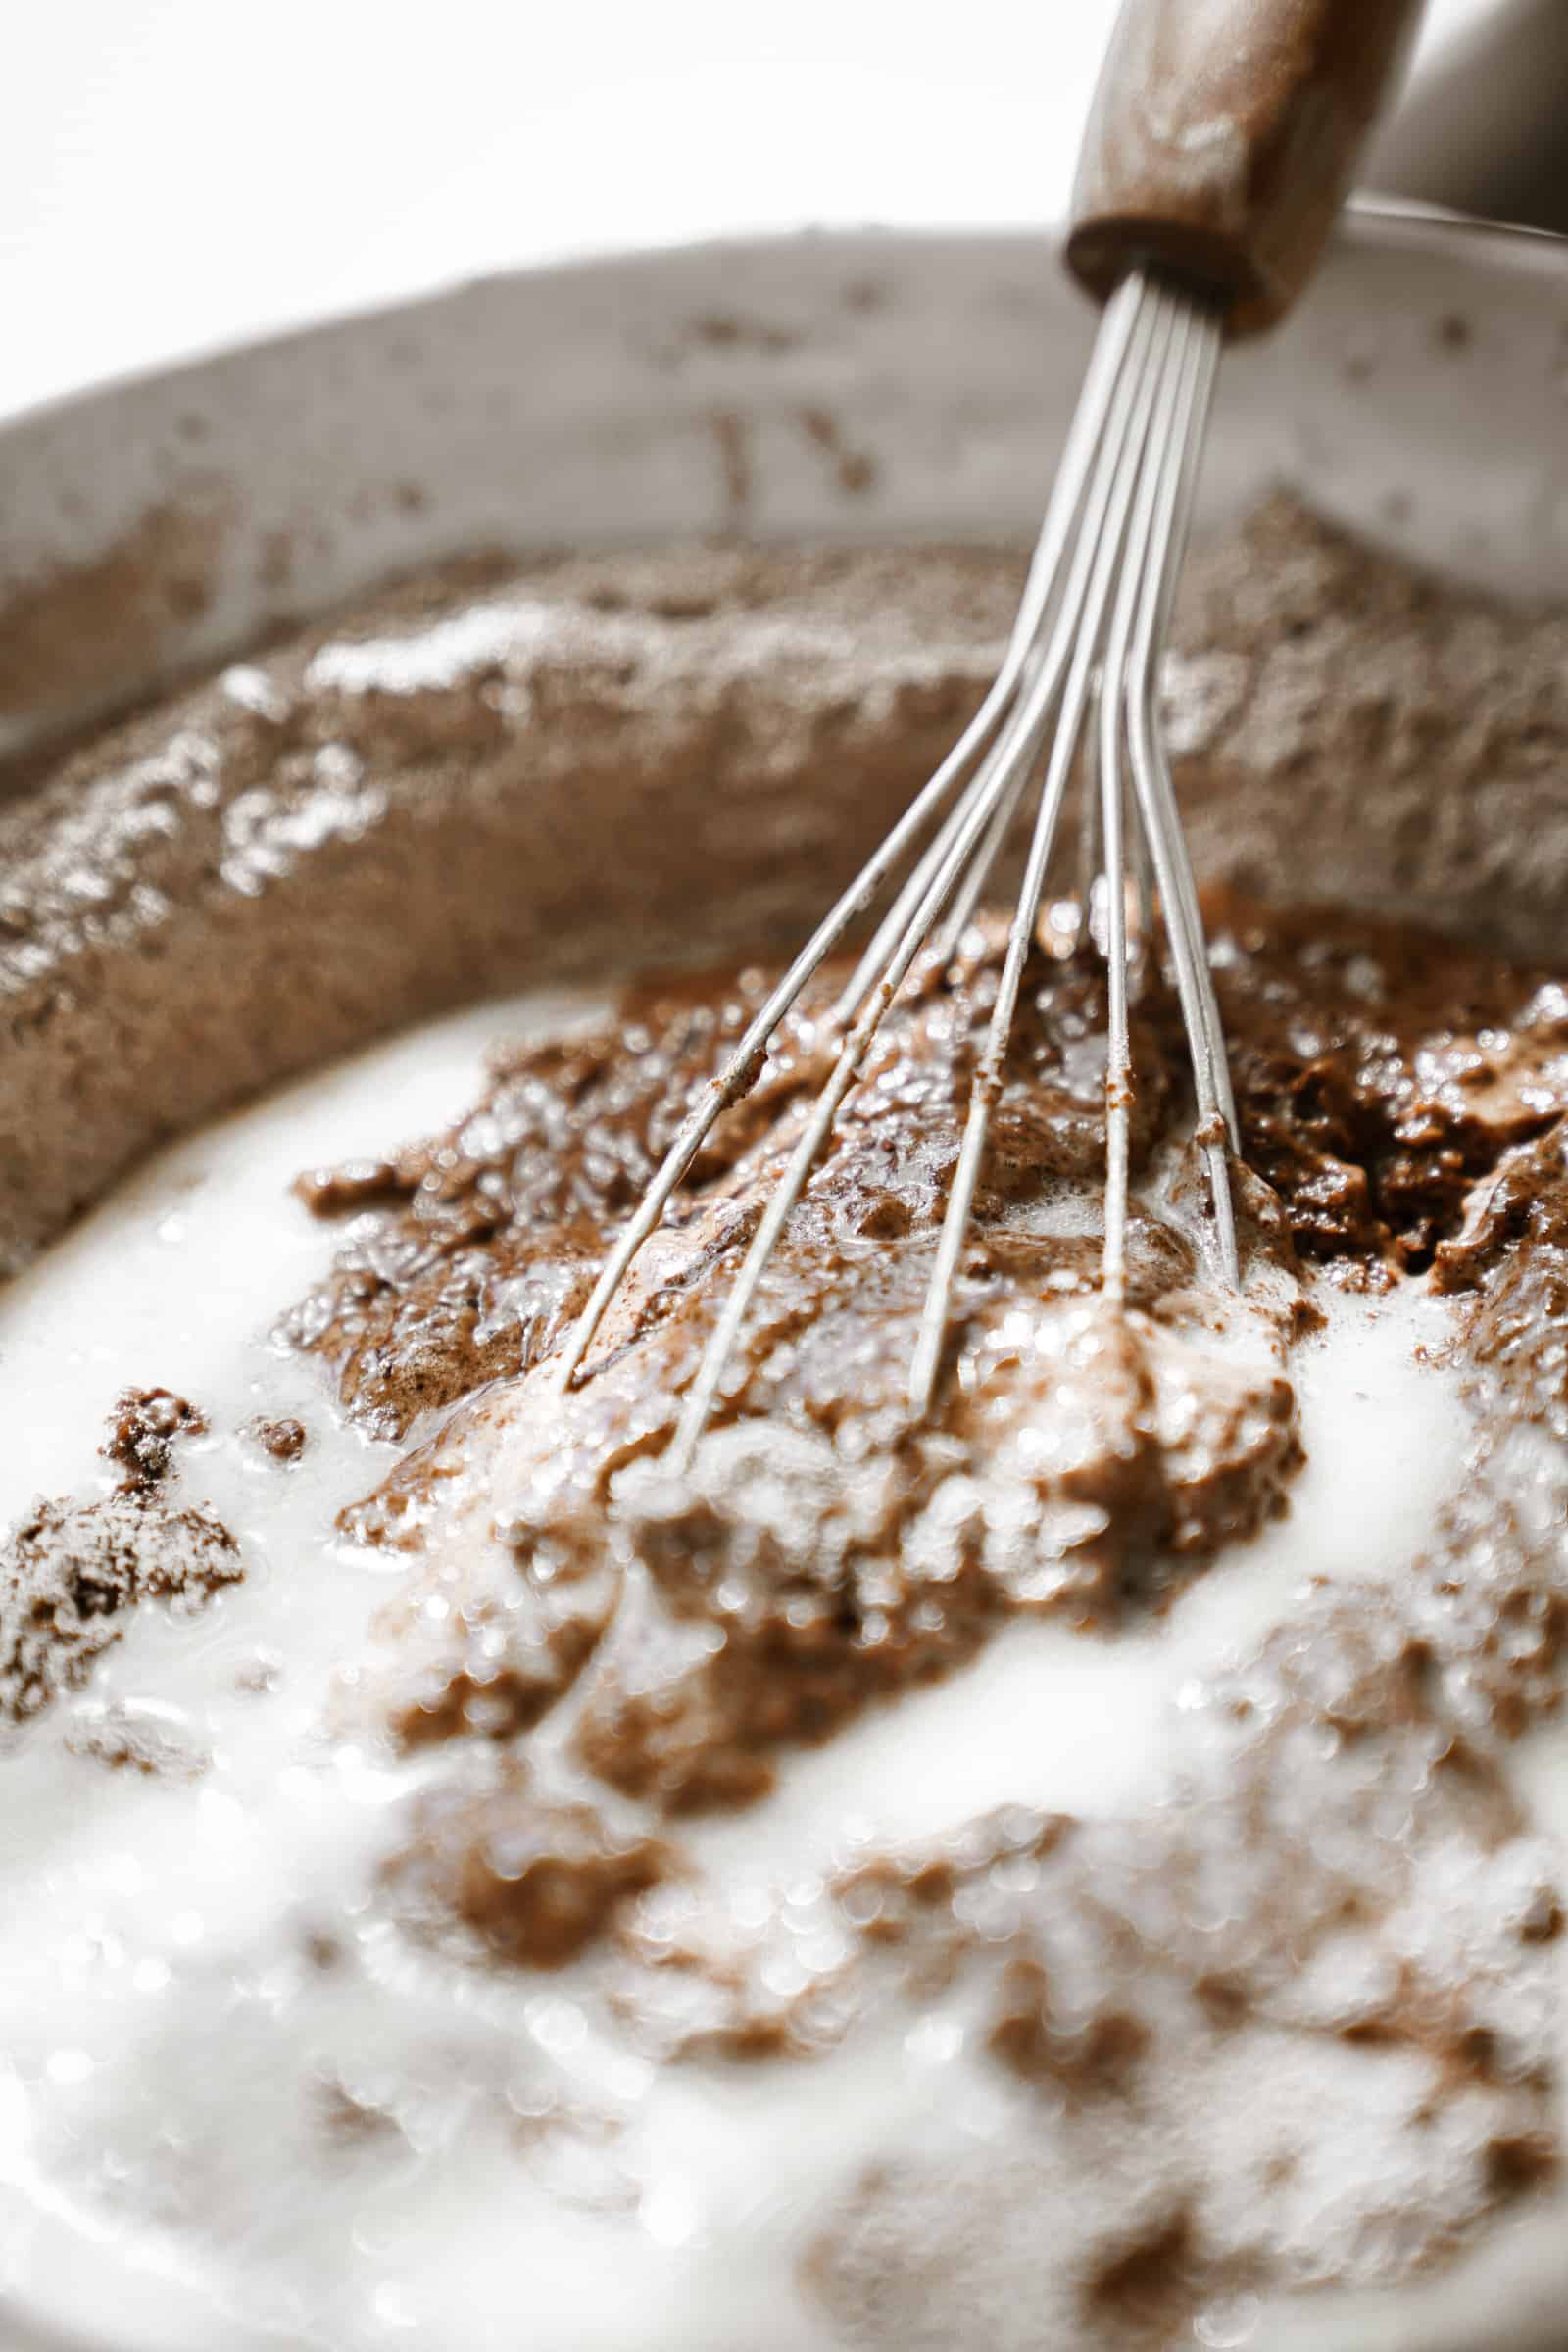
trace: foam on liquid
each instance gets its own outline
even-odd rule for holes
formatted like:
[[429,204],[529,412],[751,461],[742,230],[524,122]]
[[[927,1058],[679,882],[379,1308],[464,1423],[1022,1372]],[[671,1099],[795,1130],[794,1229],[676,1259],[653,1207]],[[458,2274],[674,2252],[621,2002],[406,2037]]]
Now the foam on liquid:
[[[432,1024],[172,1148],[0,1298],[0,1423],[28,1437],[0,1459],[0,1518],[13,1521],[37,1494],[89,1496],[113,1483],[95,1448],[122,1387],[169,1386],[203,1409],[211,1431],[177,1450],[184,1497],[211,1503],[242,1545],[246,1577],[191,1621],[144,1604],[82,1694],[65,1697],[0,1765],[0,2342],[77,2342],[118,2352],[220,2352],[260,2342],[493,2352],[816,2352],[834,2340],[799,2293],[794,2263],[815,2216],[870,2158],[935,2123],[963,2138],[1005,2136],[1010,2109],[953,2006],[858,2034],[837,2055],[745,2069],[655,2069],[598,2041],[569,1976],[464,1982],[413,1957],[372,1921],[361,1898],[422,1765],[391,1767],[320,1731],[332,1671],[355,1656],[400,1564],[334,1537],[337,1510],[375,1485],[396,1454],[341,1423],[314,1366],[269,1342],[270,1324],[322,1274],[337,1241],[287,1190],[300,1168],[389,1146],[461,1113],[476,1093],[482,1048],[500,1033],[546,1032],[598,1009],[585,997],[533,998]],[[917,1838],[1007,1800],[1099,1815],[1150,1804],[1173,1766],[1171,1699],[1284,1616],[1304,1574],[1394,1573],[1419,1549],[1464,1455],[1465,1422],[1452,1374],[1414,1352],[1446,1338],[1446,1309],[1414,1284],[1383,1301],[1324,1293],[1328,1327],[1293,1356],[1307,1454],[1289,1516],[1200,1576],[1158,1626],[1105,1641],[1027,1622],[1004,1630],[972,1666],[788,1762],[767,1804],[692,1833],[697,1859],[724,1880],[811,1878],[846,1841]],[[1554,2326],[1568,2269],[1562,2206],[1514,2223],[1429,2288],[1230,2316],[1220,2340],[1268,2352],[1447,2352],[1501,2340],[1499,2297]],[[195,1779],[147,1779],[67,1750],[69,1728],[117,1701],[212,1756]],[[402,2132],[362,2145],[307,2129],[329,2084],[397,2105]],[[1546,1827],[1568,1834],[1568,1749],[1558,1734],[1525,1742],[1520,1782]],[[548,2111],[563,2090],[621,2121],[601,2161],[550,2141]],[[343,1928],[348,1904],[370,1971],[318,1969],[301,1958],[302,1927]],[[304,1459],[283,1469],[242,1434],[246,1422],[287,1413],[311,1432]]]

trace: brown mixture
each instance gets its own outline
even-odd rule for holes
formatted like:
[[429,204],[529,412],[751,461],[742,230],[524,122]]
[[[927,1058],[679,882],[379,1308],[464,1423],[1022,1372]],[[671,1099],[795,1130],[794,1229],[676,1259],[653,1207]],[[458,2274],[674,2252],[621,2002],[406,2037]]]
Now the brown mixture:
[[[821,2222],[802,2278],[846,2341],[941,2348],[1014,2340],[1155,2352],[1216,2300],[1399,2276],[1441,2259],[1557,2166],[1561,1859],[1520,1814],[1504,1766],[1509,1741],[1560,1705],[1567,1650],[1568,988],[1559,974],[1387,919],[1415,908],[1494,949],[1549,956],[1568,880],[1568,647],[1562,622],[1434,587],[1278,501],[1192,566],[1170,674],[1169,733],[1200,868],[1244,1135],[1245,1295],[1216,1288],[1175,1009],[1152,974],[1138,994],[1129,1312],[1112,1319],[1097,1299],[1104,1024],[1100,974],[1048,923],[1024,997],[933,1419],[909,1427],[903,1383],[999,955],[982,925],[950,972],[917,972],[777,1253],[689,1482],[661,1468],[675,1406],[824,1062],[818,999],[786,1025],[756,1097],[720,1126],[564,1399],[551,1358],[670,1133],[767,984],[754,968],[639,988],[611,1025],[498,1057],[482,1101],[447,1135],[300,1180],[307,1204],[345,1223],[334,1273],[286,1322],[359,1425],[411,1450],[349,1525],[405,1559],[372,1654],[344,1668],[340,1717],[427,1774],[372,1901],[424,1964],[566,1984],[602,2032],[665,2065],[824,2066],[934,2012],[960,2015],[1010,2119],[1000,2146],[906,2143]],[[464,564],[402,589],[107,736],[0,820],[0,991],[14,1084],[34,1114],[0,1173],[0,1261],[15,1266],[149,1144],[270,1080],[483,989],[690,953],[695,873],[715,912],[705,937],[761,956],[844,879],[954,736],[993,670],[1018,574],[1006,552],[691,550]],[[768,1886],[741,1919],[698,1864],[704,1830],[761,1804],[797,1757],[1042,1614],[1114,1642],[1290,1504],[1301,1445],[1290,1358],[1326,1282],[1374,1289],[1422,1277],[1454,1294],[1478,1437],[1432,1551],[1394,1581],[1322,1580],[1246,1666],[1184,1696],[1211,1734],[1187,1781],[1143,1819],[1079,1822],[1009,1807],[918,1851],[844,1853],[813,1882]],[[42,1503],[0,1557],[0,1718],[31,1713],[73,1684],[148,1595],[191,1605],[241,1567],[225,1529],[168,1498],[175,1446],[202,1422],[178,1397],[126,1397],[104,1448],[122,1483],[99,1501]],[[173,1772],[146,1721],[107,1708],[72,1735],[106,1765]],[[570,2141],[615,2129],[588,2112],[550,2116],[551,2178]],[[293,1420],[252,1433],[279,1465],[307,1443]],[[1334,914],[1267,905],[1281,875]]]
[[[1002,548],[763,549],[721,544],[462,563],[397,588],[96,738],[0,811],[0,1004],[14,1099],[28,1108],[0,1163],[0,1265],[14,1269],[143,1152],[278,1078],[484,992],[691,956],[695,919],[708,952],[760,955],[814,918],[940,760],[996,670],[1022,573],[1018,554]],[[1568,880],[1568,678],[1561,618],[1436,585],[1278,498],[1192,561],[1177,617],[1167,728],[1199,871],[1250,891],[1408,913],[1527,953],[1554,954]]]
[[[810,2291],[867,2342],[968,2343],[989,2293],[1015,2309],[1021,2209],[1064,2216],[1082,2251],[1066,2281],[1032,2283],[1056,2341],[1159,2345],[1216,2297],[1405,2270],[1554,2171],[1556,1881],[1499,1768],[1507,1740],[1559,1700],[1568,1605],[1511,1517],[1505,1450],[1487,1435],[1441,1545],[1399,1588],[1324,1584],[1248,1669],[1193,1698],[1215,1728],[1201,1783],[1144,1820],[1082,1823],[1010,1809],[928,1850],[861,1857],[807,1893],[780,1886],[743,1928],[683,1851],[682,1821],[764,1796],[791,1746],[824,1743],[865,1707],[963,1664],[1012,1617],[1055,1611],[1101,1637],[1166,1605],[1179,1583],[1287,1504],[1299,1450],[1288,1348],[1314,1316],[1307,1274],[1377,1290],[1425,1270],[1476,1294],[1467,1336],[1483,1428],[1568,1425],[1568,1378],[1549,1331],[1568,1246],[1568,995],[1550,974],[1368,915],[1272,909],[1225,896],[1208,912],[1245,1143],[1246,1298],[1227,1302],[1206,1271],[1207,1196],[1184,1143],[1191,1122],[1179,1014],[1152,979],[1138,998],[1130,1312],[1117,1324],[1097,1301],[1104,1007],[1096,964],[1048,933],[1024,997],[933,1420],[910,1429],[901,1391],[1001,942],[982,926],[951,972],[924,971],[896,1010],[777,1255],[689,1483],[659,1466],[680,1395],[825,1060],[815,1001],[787,1024],[752,1102],[722,1122],[566,1399],[549,1359],[673,1128],[768,985],[758,970],[643,988],[592,1034],[499,1054],[484,1099],[448,1134],[301,1183],[317,1213],[353,1219],[330,1279],[289,1318],[294,1343],[322,1356],[350,1412],[380,1433],[429,1435],[350,1523],[411,1555],[379,1655],[346,1677],[349,1712],[406,1750],[457,1742],[449,1776],[417,1803],[383,1892],[407,1933],[514,1968],[586,1967],[606,2020],[663,2061],[813,2059],[937,2000],[962,2002],[1001,2075],[1038,2098],[1000,2185],[981,2168],[967,2199],[946,2194],[951,2150],[874,2171],[809,2256]],[[565,1739],[530,1762],[529,1731],[550,1717]],[[1343,2210],[1323,2199],[1324,2166],[1355,2184]]]

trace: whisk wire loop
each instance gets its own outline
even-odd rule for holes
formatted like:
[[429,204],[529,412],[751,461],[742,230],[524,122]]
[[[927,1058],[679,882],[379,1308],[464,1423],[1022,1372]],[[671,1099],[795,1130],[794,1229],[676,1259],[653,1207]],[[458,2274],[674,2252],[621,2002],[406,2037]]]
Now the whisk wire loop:
[[[971,720],[906,811],[824,917],[759,1010],[725,1065],[709,1084],[683,1123],[628,1224],[616,1240],[567,1344],[559,1374],[563,1391],[572,1386],[613,1297],[720,1115],[748,1093],[762,1065],[770,1038],[821,964],[947,805],[999,728],[1034,649],[1102,426],[1103,409],[1123,367],[1140,307],[1131,281],[1106,306],[1001,668]],[[924,890],[916,869],[857,968],[874,977],[887,945],[902,931]],[[856,991],[853,982],[834,1017]],[[953,839],[951,821],[940,838]]]
[[1142,831],[1155,873],[1193,1069],[1199,1145],[1206,1164],[1215,1232],[1215,1253],[1224,1279],[1234,1288],[1241,1279],[1228,1155],[1240,1152],[1239,1128],[1195,880],[1184,837],[1158,713],[1158,662],[1188,534],[1218,357],[1217,337],[1191,331],[1173,406],[1182,447],[1179,466],[1164,471],[1129,660],[1126,692],[1128,747]]
[[[908,1390],[910,1411],[917,1419],[928,1410],[939,1372],[962,1247],[971,1218],[992,1113],[1003,1089],[1005,1059],[1026,962],[1034,940],[1044,887],[1102,644],[1102,637],[1172,325],[1172,299],[1154,286],[1140,307],[1146,333],[1118,386],[1057,625],[1057,638],[1070,652],[1070,664],[988,1033],[971,1087],[969,1110],[915,1346]],[[1124,906],[1118,934],[1125,952]],[[1102,803],[1102,831],[1109,805],[1108,793]]]
[[1147,875],[1156,883],[1193,1066],[1198,1131],[1212,1193],[1216,1258],[1234,1282],[1236,1247],[1227,1152],[1235,1147],[1235,1116],[1196,892],[1158,725],[1158,666],[1192,507],[1218,353],[1219,320],[1203,303],[1145,272],[1132,272],[1107,306],[1004,658],[993,686],[958,741],[767,998],[727,1063],[692,1109],[605,1266],[562,1358],[562,1387],[575,1379],[611,1301],[722,1111],[748,1092],[764,1064],[770,1038],[825,956],[912,854],[913,861],[827,1021],[840,1049],[764,1212],[684,1399],[671,1453],[677,1469],[691,1460],[768,1262],[888,1010],[923,950],[951,961],[1027,795],[1038,793],[1029,850],[914,1349],[908,1398],[916,1417],[928,1409],[941,1369],[956,1282],[1063,804],[1077,766],[1084,800],[1083,921],[1098,895],[1107,968],[1105,1293],[1118,1304],[1124,1292],[1131,1077],[1128,1014],[1128,779],[1136,821],[1131,847],[1140,950],[1150,951]]

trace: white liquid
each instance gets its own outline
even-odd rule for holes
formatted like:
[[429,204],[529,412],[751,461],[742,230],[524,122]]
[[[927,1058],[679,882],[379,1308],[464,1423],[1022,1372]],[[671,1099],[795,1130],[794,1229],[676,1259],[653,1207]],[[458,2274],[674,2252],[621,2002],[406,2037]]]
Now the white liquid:
[[[557,998],[439,1022],[172,1149],[0,1298],[0,1424],[31,1433],[0,1465],[0,1517],[15,1518],[36,1494],[89,1495],[113,1483],[95,1448],[122,1387],[167,1385],[209,1415],[210,1434],[177,1449],[183,1497],[210,1502],[241,1543],[247,1574],[191,1622],[144,1604],[80,1696],[62,1699],[0,1769],[0,2347],[65,2340],[125,2352],[221,2352],[258,2342],[477,2352],[824,2352],[830,2339],[799,2296],[794,2260],[823,2200],[932,2119],[984,2137],[1005,2130],[1005,2104],[967,2043],[961,2012],[890,2020],[827,2059],[661,2073],[597,2040],[565,1976],[461,1985],[401,1950],[364,1910],[361,1891],[395,1839],[399,1803],[428,1764],[386,1768],[319,1731],[332,1670],[355,1656],[400,1564],[337,1543],[332,1521],[396,1456],[339,1424],[315,1367],[267,1342],[272,1319],[322,1274],[340,1236],[310,1218],[287,1191],[300,1168],[391,1146],[462,1112],[477,1090],[480,1050],[499,1034],[562,1025],[586,1000]],[[744,1817],[703,1823],[687,1840],[699,1864],[733,1886],[819,1869],[847,1836],[914,1838],[1006,1800],[1102,1816],[1145,1807],[1172,1769],[1173,1700],[1286,1615],[1304,1575],[1394,1573],[1421,1547],[1463,1457],[1466,1426],[1452,1377],[1413,1352],[1446,1337],[1446,1310],[1412,1285],[1384,1302],[1326,1294],[1328,1328],[1293,1356],[1307,1456],[1289,1516],[1201,1575],[1161,1623],[1110,1640],[1019,1623],[949,1683],[916,1691],[784,1766],[777,1794]],[[1532,2248],[1568,2281],[1562,2211],[1502,2233],[1431,2290],[1388,2298],[1258,2316],[1245,2340],[1255,2346],[1455,2347],[1504,2342],[1495,2303]],[[198,1778],[149,1780],[67,1750],[71,1725],[119,1700],[212,1758]],[[560,2088],[603,2101],[623,2126],[568,2202],[555,2193],[564,2156],[529,2142],[525,2118]],[[329,2081],[397,2106],[402,2132],[360,2148],[304,2129]],[[1568,1756],[1545,1736],[1526,1745],[1520,1768],[1549,1827],[1568,1828]],[[372,1978],[300,1961],[301,1924],[353,1935],[358,1919]],[[253,1416],[289,1413],[312,1433],[304,1460],[280,1469],[240,1433]]]

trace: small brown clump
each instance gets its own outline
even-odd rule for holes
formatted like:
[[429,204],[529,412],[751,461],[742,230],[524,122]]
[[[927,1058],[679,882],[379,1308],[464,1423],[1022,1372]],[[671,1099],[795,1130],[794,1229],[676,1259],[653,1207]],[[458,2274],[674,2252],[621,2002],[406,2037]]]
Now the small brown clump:
[[418,1803],[412,1841],[388,1866],[387,1877],[402,1898],[412,1924],[436,1929],[454,1915],[476,1934],[493,1957],[541,1969],[563,1968],[602,1935],[620,1907],[658,1883],[670,1869],[669,1849],[660,1840],[618,1831],[595,1807],[540,1797],[523,1770],[514,1767],[489,1790],[433,1791]]
[[38,1713],[65,1690],[82,1684],[98,1656],[121,1638],[129,1610],[147,1597],[167,1597],[194,1610],[220,1585],[237,1581],[243,1573],[238,1547],[227,1529],[206,1509],[172,1510],[145,1488],[128,1483],[109,1497],[82,1506],[68,1500],[39,1502],[0,1549],[0,1720],[22,1721]]
[[314,1215],[324,1218],[343,1216],[365,1208],[389,1205],[404,1198],[407,1188],[392,1162],[359,1157],[334,1168],[318,1168],[303,1171],[295,1181],[294,1192]]
[[299,1460],[306,1448],[308,1434],[304,1424],[295,1417],[269,1419],[259,1417],[249,1424],[248,1433],[262,1449],[280,1464],[290,1465]]
[[108,1423],[108,1435],[99,1452],[120,1468],[123,1487],[150,1490],[163,1482],[172,1470],[173,1441],[179,1437],[203,1434],[208,1426],[204,1413],[166,1388],[126,1390],[118,1400]]

